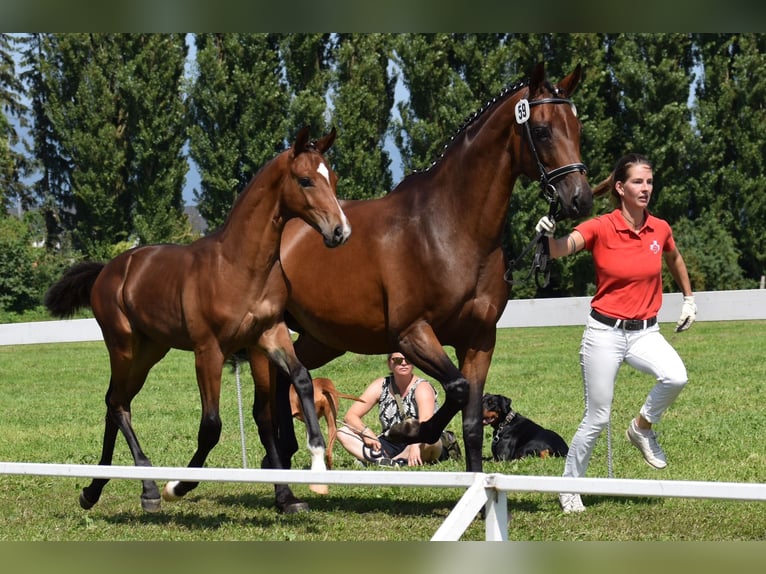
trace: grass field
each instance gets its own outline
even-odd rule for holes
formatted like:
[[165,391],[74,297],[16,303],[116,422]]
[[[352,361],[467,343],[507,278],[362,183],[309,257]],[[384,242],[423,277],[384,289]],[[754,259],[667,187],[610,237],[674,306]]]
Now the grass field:
[[[144,514],[139,505],[140,483],[114,479],[91,511],[81,511],[76,499],[87,479],[0,475],[0,541],[424,541],[432,536],[464,492],[460,489],[347,486],[332,486],[327,497],[314,496],[305,485],[294,485],[293,492],[309,501],[312,512],[288,516],[276,513],[272,485],[205,482],[179,503],[165,503],[159,515]],[[766,481],[766,325],[764,321],[697,323],[690,331],[672,337],[670,324],[662,327],[685,361],[691,381],[657,429],[670,464],[663,472],[650,469],[623,436],[624,427],[640,406],[653,381],[626,366],[619,374],[613,412],[615,477],[620,478],[754,482]],[[0,347],[0,461],[96,464],[100,455],[104,410],[103,399],[109,375],[106,349],[101,342]],[[586,513],[574,516],[561,514],[554,494],[509,493],[509,541],[766,541],[766,504],[761,502],[585,496]],[[578,361],[581,327],[501,329],[486,390],[511,396],[517,410],[570,440],[582,414],[582,389]],[[185,466],[194,450],[200,409],[191,353],[172,351],[155,369],[133,405],[133,422],[146,452],[156,466]],[[234,374],[225,371],[222,398],[223,436],[207,461],[210,467],[241,467],[241,454]],[[331,377],[342,391],[357,394],[386,367],[384,357],[347,355],[311,374]],[[525,475],[560,476],[563,459],[528,459],[512,463],[486,462],[484,471]],[[258,466],[263,453],[249,413],[246,428],[249,466]],[[606,440],[598,444],[587,476],[607,477]],[[385,472],[463,471],[463,463],[449,462],[423,469],[379,470]],[[335,469],[358,469],[352,458],[336,445]],[[484,540],[484,524],[477,517],[462,540]],[[125,441],[119,438],[114,464],[132,464]],[[252,390],[248,372],[242,376],[246,414],[251,410]],[[309,457],[303,447],[294,460],[294,468],[308,468]],[[449,427],[459,431],[459,416]],[[303,435],[303,425],[295,422],[299,437]],[[371,416],[367,422],[372,428],[378,421]],[[489,441],[485,439],[484,454],[489,455]]]

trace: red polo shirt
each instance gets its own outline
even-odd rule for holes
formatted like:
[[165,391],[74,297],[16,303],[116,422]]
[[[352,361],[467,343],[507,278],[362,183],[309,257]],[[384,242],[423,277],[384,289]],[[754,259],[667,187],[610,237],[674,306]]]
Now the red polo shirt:
[[672,251],[676,246],[668,223],[647,213],[646,221],[640,231],[636,232],[629,227],[618,208],[610,213],[590,219],[575,227],[585,240],[585,248],[592,252],[595,269],[597,290],[590,305],[602,314],[621,319],[646,319],[656,316],[662,304],[662,270],[663,252]]

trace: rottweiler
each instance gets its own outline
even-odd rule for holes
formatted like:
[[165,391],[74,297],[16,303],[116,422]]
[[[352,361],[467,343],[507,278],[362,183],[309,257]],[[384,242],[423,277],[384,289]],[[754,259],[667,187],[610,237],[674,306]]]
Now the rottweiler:
[[568,452],[568,445],[560,435],[553,431],[545,428],[518,413],[511,408],[512,400],[505,396],[494,394],[483,394],[483,424],[493,426],[493,437],[491,445],[492,459],[499,461],[507,461],[520,459],[526,456],[546,457],[551,456],[566,456]]

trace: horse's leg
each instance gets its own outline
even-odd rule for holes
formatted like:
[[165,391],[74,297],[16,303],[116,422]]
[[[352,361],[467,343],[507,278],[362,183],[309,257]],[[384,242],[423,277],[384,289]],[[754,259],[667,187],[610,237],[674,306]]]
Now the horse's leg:
[[[276,371],[276,406],[278,430],[277,439],[282,462],[285,468],[291,468],[291,458],[299,448],[295,435],[289,397],[290,376],[283,371]],[[307,333],[301,333],[294,344],[295,354],[299,361],[310,371],[320,367],[345,353],[325,345]]]
[[[304,422],[306,429],[308,448],[311,458],[311,471],[322,471],[327,470],[326,463],[326,446],[317,415],[314,400],[314,391],[313,382],[309,372],[304,366],[295,359],[295,363],[290,368],[290,379],[298,394],[304,413]],[[278,382],[277,391],[278,410],[280,405],[289,404],[289,386]],[[329,490],[327,485],[310,484],[309,489],[318,494],[327,494]],[[292,426],[292,416],[286,416],[284,412],[279,412],[279,421],[288,417]]]
[[492,328],[487,331],[479,345],[476,340],[468,350],[456,348],[456,353],[461,370],[469,382],[469,392],[468,401],[463,409],[462,418],[463,436],[466,460],[466,470],[470,472],[481,472],[483,468],[482,451],[483,447],[484,431],[482,420],[482,400],[486,379],[489,369],[494,349],[496,337],[496,330]]
[[415,365],[427,374],[440,382],[445,392],[445,401],[431,418],[423,422],[411,420],[393,425],[387,433],[392,440],[409,444],[422,442],[433,443],[439,440],[441,433],[456,414],[467,405],[469,394],[469,383],[447,355],[430,326],[422,321],[401,334],[399,344],[402,353],[413,361]]
[[[284,322],[279,322],[262,334],[259,345],[266,353],[270,360],[278,369],[288,376],[295,389],[302,406],[307,436],[308,448],[311,458],[311,471],[326,471],[325,456],[326,447],[319,423],[314,402],[314,391],[313,384],[309,371],[297,358],[290,333]],[[276,378],[277,421],[279,425],[285,424],[293,425],[289,402],[289,387],[281,377]],[[325,494],[329,491],[327,485],[310,485],[310,489],[320,494]],[[290,435],[294,436],[294,428]]]
[[291,468],[291,458],[298,450],[299,446],[295,433],[294,422],[290,406],[289,390],[292,382],[289,374],[281,369],[275,369],[271,372],[274,386],[272,391],[273,395],[272,413],[274,429],[281,467],[287,469]]
[[[195,350],[195,365],[202,404],[202,411],[197,440],[197,448],[188,465],[189,467],[202,468],[210,452],[219,442],[222,426],[219,409],[222,371],[225,358],[216,343],[204,351]],[[163,500],[171,501],[179,499],[198,486],[200,482],[170,481],[165,486],[162,493]]]
[[[258,429],[260,440],[266,451],[262,464],[262,468],[286,468],[279,450],[276,438],[278,417],[276,409],[276,368],[263,353],[255,349],[250,349],[250,365],[255,387],[253,410],[253,416]],[[294,496],[288,484],[275,484],[275,503],[279,511],[288,514],[309,510],[308,504]],[[292,419],[292,415],[288,412],[288,418]]]
[[[101,458],[97,464],[109,467],[112,463],[112,459],[116,441],[117,434],[119,430],[114,420],[107,411],[105,418],[105,426]],[[110,479],[93,479],[89,485],[82,489],[79,498],[79,503],[82,509],[88,510],[94,506],[99,500],[104,488]],[[107,393],[107,402],[109,395],[109,390]]]
[[[122,431],[130,450],[136,466],[151,466],[151,462],[142,449],[132,426],[130,406],[133,399],[142,388],[151,367],[167,353],[168,349],[135,344],[135,353],[121,351],[116,343],[109,345],[112,376],[106,398],[107,411],[105,419],[105,428],[101,459],[99,464],[110,465],[118,431]],[[154,480],[142,480],[143,487],[141,499],[142,508],[147,512],[157,512],[160,507],[160,493]],[[87,509],[93,506],[99,499],[102,491],[108,479],[94,479],[89,486],[84,488],[80,496],[80,507]],[[129,343],[122,348],[133,348],[133,344]]]

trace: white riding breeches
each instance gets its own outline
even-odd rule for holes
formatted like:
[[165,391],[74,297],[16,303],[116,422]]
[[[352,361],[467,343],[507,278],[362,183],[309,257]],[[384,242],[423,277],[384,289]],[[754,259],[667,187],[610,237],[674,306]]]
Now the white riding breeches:
[[584,388],[585,409],[583,418],[571,442],[565,464],[563,476],[580,477],[585,475],[596,441],[610,419],[615,383],[620,366],[624,362],[642,372],[653,375],[657,382],[651,390],[639,412],[649,422],[653,424],[658,422],[668,407],[672,404],[688,381],[686,369],[680,356],[660,332],[658,323],[642,330],[630,331],[606,325],[588,316],[581,343],[580,358]]

